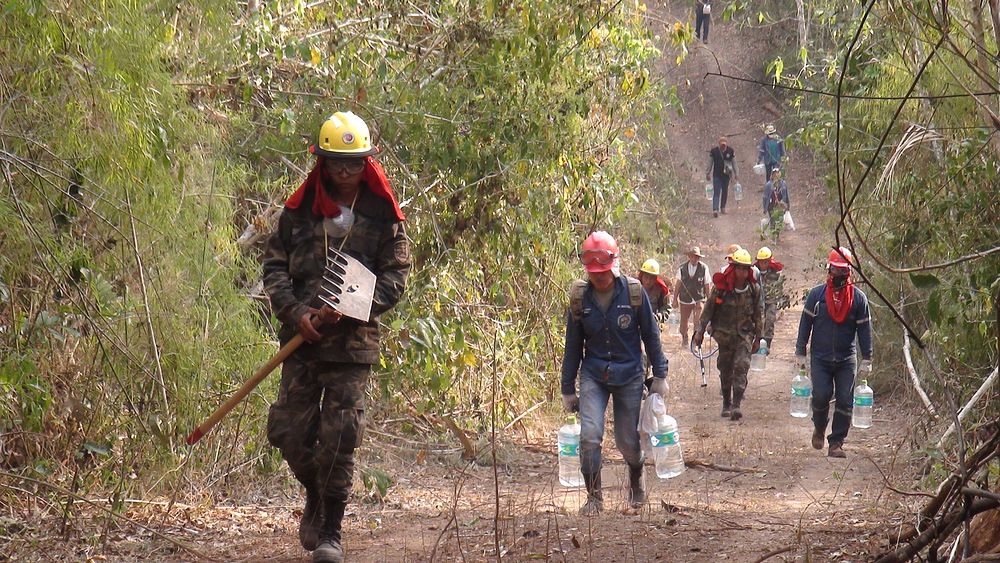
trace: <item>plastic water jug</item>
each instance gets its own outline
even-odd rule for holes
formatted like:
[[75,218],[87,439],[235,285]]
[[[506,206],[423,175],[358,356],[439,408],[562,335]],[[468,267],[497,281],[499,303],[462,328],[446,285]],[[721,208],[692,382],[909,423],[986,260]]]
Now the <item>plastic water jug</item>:
[[740,183],[736,183],[734,188],[735,200],[738,202],[743,200],[743,191],[742,187]]
[[711,183],[706,183],[705,186],[705,196],[707,200],[712,201],[713,199],[713,184]]
[[854,391],[854,403],[852,421],[852,426],[859,428],[868,428],[872,426],[873,412],[873,390],[867,384],[867,380],[862,380],[860,385],[857,386]]
[[759,349],[751,358],[751,363],[750,370],[760,372],[765,371],[768,352],[767,344],[765,339],[761,339],[759,343]]
[[579,447],[581,429],[574,414],[566,417],[566,423],[558,429],[558,454],[559,480],[562,485],[568,487],[579,487],[584,485],[583,477],[581,471]]
[[675,477],[683,473],[685,468],[677,423],[674,418],[666,414],[659,414],[657,418],[657,432],[649,437],[653,448],[653,455],[656,474],[659,478],[664,479]]
[[679,327],[679,311],[669,317],[667,321],[667,336],[680,336]]
[[808,417],[811,413],[811,395],[812,387],[810,378],[808,377],[804,368],[800,368],[797,374],[792,381],[792,390],[790,406],[790,416],[798,418],[803,418]]

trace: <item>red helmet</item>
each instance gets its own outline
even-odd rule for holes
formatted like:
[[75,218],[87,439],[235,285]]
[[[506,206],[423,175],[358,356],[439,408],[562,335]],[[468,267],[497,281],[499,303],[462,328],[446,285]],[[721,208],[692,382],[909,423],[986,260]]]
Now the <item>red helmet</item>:
[[612,270],[619,255],[619,248],[615,239],[605,231],[596,231],[591,233],[583,243],[579,256],[587,272],[597,273]]
[[853,263],[853,257],[851,251],[845,247],[839,247],[839,249],[834,249],[830,251],[828,258],[828,267],[849,268]]

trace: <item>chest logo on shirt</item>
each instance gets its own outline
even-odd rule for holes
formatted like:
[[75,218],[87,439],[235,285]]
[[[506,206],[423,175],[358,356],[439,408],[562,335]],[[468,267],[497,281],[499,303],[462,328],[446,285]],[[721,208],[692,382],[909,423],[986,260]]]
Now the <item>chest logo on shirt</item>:
[[621,330],[627,329],[631,326],[632,318],[631,314],[623,314],[618,317],[617,323]]

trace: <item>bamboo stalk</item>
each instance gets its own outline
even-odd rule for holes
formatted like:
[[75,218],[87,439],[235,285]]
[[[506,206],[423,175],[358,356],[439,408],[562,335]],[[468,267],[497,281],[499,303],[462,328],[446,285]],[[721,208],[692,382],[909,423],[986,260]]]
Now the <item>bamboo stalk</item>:
[[[959,424],[982,397],[985,393],[996,381],[998,374],[998,369],[994,368],[992,372],[986,379],[965,406],[960,411],[957,417]],[[956,429],[956,423],[953,422],[937,442],[936,446],[939,450]]]
[[911,380],[918,395],[921,399],[930,414],[935,420],[939,418],[933,405],[926,394],[920,382],[913,363],[910,351],[910,346],[908,334],[904,327],[903,336],[903,353],[906,364]]

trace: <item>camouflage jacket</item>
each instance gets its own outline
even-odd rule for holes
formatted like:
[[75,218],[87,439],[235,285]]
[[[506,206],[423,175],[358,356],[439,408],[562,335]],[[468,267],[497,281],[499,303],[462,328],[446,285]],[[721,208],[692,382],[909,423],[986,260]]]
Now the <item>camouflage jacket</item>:
[[750,344],[759,339],[763,329],[763,300],[759,298],[760,286],[751,283],[748,290],[741,293],[734,291],[723,291],[716,287],[712,289],[702,313],[699,330],[704,331],[710,322],[713,336],[730,337],[737,336]]
[[780,305],[784,296],[784,277],[781,272],[769,268],[761,271],[760,281],[764,291],[765,304],[771,304]]
[[335,324],[321,327],[322,340],[303,346],[295,353],[305,358],[348,363],[375,364],[379,357],[379,315],[392,308],[401,299],[410,267],[409,245],[402,222],[397,220],[390,204],[362,187],[353,209],[355,223],[345,238],[325,237],[323,219],[311,213],[312,201],[308,196],[297,209],[285,208],[280,215],[277,228],[269,239],[262,261],[264,287],[270,299],[273,312],[283,324],[278,336],[283,345],[296,334],[298,322],[309,306],[322,308],[318,293],[326,257],[325,243],[338,248],[358,260],[377,276],[371,316],[367,324],[347,317]]

